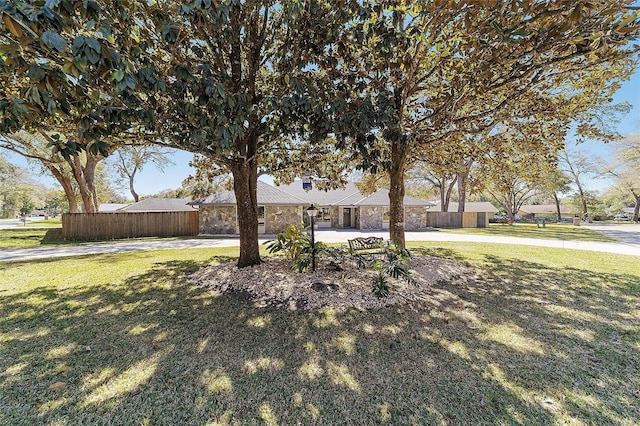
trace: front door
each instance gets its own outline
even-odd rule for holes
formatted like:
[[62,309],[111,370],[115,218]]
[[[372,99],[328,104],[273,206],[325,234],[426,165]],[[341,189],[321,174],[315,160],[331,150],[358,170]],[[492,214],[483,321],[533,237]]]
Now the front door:
[[343,208],[343,228],[350,228],[351,226],[351,208]]

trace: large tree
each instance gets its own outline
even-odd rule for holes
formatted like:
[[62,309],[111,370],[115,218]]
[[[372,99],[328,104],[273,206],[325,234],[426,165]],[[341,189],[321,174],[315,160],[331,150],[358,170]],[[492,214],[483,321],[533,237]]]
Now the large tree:
[[570,151],[564,148],[559,154],[560,164],[560,168],[563,173],[570,178],[571,184],[575,186],[577,192],[576,197],[581,208],[583,217],[588,215],[588,204],[589,195],[585,185],[587,180],[601,175],[603,166],[597,160],[586,153],[578,150]]
[[138,173],[142,171],[145,166],[150,163],[154,164],[161,173],[166,166],[174,164],[169,156],[169,152],[156,145],[125,145],[117,150],[110,165],[114,167],[119,177],[126,181],[130,192],[135,202],[139,202],[139,195],[135,189],[135,180]]
[[[536,99],[542,99],[540,106],[547,110],[551,106],[569,105],[576,117],[594,105],[574,100],[579,97],[600,102],[609,97],[618,86],[616,82],[629,76],[632,71],[635,48],[627,42],[638,33],[637,13],[630,8],[632,2],[628,0],[602,2],[557,0],[540,2],[532,0],[501,2],[456,1],[418,2],[393,0],[376,2],[362,28],[362,47],[349,51],[344,65],[335,68],[336,77],[352,88],[349,96],[358,100],[348,114],[335,107],[337,127],[356,134],[344,139],[362,155],[362,168],[384,169],[390,178],[390,238],[404,246],[404,175],[416,153],[430,152],[433,142],[452,132],[474,132],[488,126],[497,116],[521,115],[525,108],[532,108],[531,117],[537,114]],[[374,130],[367,136],[367,127]],[[589,125],[580,129],[587,132]]]
[[15,217],[18,214],[27,214],[37,206],[42,206],[42,200],[43,187],[34,180],[28,170],[11,163],[0,155],[0,217],[5,218]]
[[607,166],[607,172],[615,177],[614,187],[617,191],[629,198],[630,197],[634,205],[634,210],[632,220],[638,223],[640,211],[640,181],[638,177],[640,174],[640,134],[630,134],[613,143],[615,147],[614,154],[615,159],[611,164]]
[[107,3],[61,1],[38,4],[0,2],[3,15],[3,25],[0,40],[2,87],[0,94],[0,132],[14,131],[23,127],[39,128],[57,119],[79,127],[78,141],[57,146],[64,155],[72,155],[79,149],[107,152],[110,137],[129,133],[203,155],[233,175],[240,233],[239,267],[259,264],[258,229],[256,189],[258,169],[263,157],[273,151],[285,134],[303,133],[317,99],[323,97],[321,68],[316,62],[331,54],[330,44],[339,36],[352,11],[362,6],[356,1],[319,2],[278,2],[262,0],[186,1],[149,2],[145,0]]
[[208,4],[196,2],[187,6],[179,2],[165,2],[145,8],[141,12],[147,23],[145,35],[154,49],[163,52],[162,61],[154,62],[167,84],[166,90],[156,101],[157,130],[169,144],[204,156],[232,175],[238,214],[238,225],[240,232],[240,247],[239,268],[260,263],[258,244],[258,211],[256,191],[259,168],[269,154],[279,151],[289,135],[305,132],[309,114],[323,95],[319,88],[323,78],[318,61],[328,54],[329,47],[343,29],[342,22],[349,18],[348,9],[357,6],[357,2],[278,2],[253,0],[243,2],[231,1]]
[[90,151],[84,151],[75,155],[64,156],[58,151],[52,150],[49,144],[50,135],[41,133],[33,134],[23,131],[12,134],[8,137],[0,136],[0,147],[20,155],[33,162],[37,163],[42,170],[55,178],[63,189],[66,195],[70,213],[77,213],[81,210],[77,200],[79,196],[82,202],[82,210],[89,213],[98,211],[99,202],[96,187],[96,171],[99,164],[105,157],[100,154],[95,154]]

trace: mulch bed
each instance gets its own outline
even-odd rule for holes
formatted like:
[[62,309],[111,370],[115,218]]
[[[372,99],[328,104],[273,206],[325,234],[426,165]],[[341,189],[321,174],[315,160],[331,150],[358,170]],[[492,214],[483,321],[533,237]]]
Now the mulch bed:
[[280,258],[271,258],[257,266],[239,269],[232,262],[209,266],[201,269],[188,276],[190,282],[221,294],[226,294],[246,305],[259,308],[272,307],[294,310],[302,309],[313,310],[330,308],[342,311],[353,308],[364,310],[377,309],[397,305],[424,305],[425,302],[436,306],[445,303],[449,297],[442,287],[457,281],[466,282],[471,273],[468,267],[458,262],[431,256],[414,256],[411,263],[410,274],[418,282],[417,286],[389,277],[391,293],[387,298],[377,298],[371,291],[371,282],[377,271],[358,268],[354,263],[346,262],[340,264],[340,271],[326,261],[320,262],[315,273],[309,271],[302,273],[290,270],[291,261]]

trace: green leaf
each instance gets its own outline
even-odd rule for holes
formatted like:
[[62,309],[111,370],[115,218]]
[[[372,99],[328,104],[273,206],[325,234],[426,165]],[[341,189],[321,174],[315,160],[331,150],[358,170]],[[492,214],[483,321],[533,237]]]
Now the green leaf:
[[96,52],[100,52],[101,48],[100,42],[94,38],[87,38],[86,41],[87,46]]
[[42,100],[39,91],[37,87],[32,87],[30,90],[30,94],[29,98],[35,103],[40,105],[42,104]]
[[65,39],[56,32],[49,31],[45,31],[42,35],[42,40],[45,45],[50,48],[59,51],[57,52],[62,52],[67,49],[68,45]]
[[116,82],[120,82],[125,76],[125,75],[124,71],[118,70],[113,72],[113,78],[114,78]]
[[50,100],[47,105],[47,112],[52,115],[56,113],[57,108],[56,104],[54,100]]
[[100,55],[94,50],[90,48],[86,48],[85,50],[85,54],[87,59],[90,63],[94,64],[98,63],[100,59]]
[[46,75],[46,71],[40,67],[35,65],[34,65],[29,68],[29,69],[27,73],[30,79],[36,82],[42,81],[45,77]]

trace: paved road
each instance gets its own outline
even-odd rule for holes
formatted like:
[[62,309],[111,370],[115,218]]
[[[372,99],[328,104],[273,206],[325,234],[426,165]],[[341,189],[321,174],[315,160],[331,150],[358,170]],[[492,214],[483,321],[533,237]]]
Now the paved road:
[[[18,218],[13,219],[0,219],[0,229],[4,229],[24,227],[24,222]],[[36,222],[44,219],[45,217],[35,216],[33,217],[26,217],[26,222],[29,223]]]
[[[618,243],[552,240],[460,234],[456,234],[438,231],[422,232],[406,232],[406,241],[440,241],[492,243],[535,246],[594,251],[640,256],[640,225],[629,224],[625,225],[587,225],[593,229],[618,239]],[[0,261],[7,261],[64,257],[81,255],[168,249],[240,246],[238,238],[210,239],[195,238],[182,240],[157,240],[92,244],[73,246],[61,246],[14,250],[0,250]],[[317,241],[332,242],[345,242],[349,239],[359,236],[377,236],[388,238],[388,231],[322,230],[318,230],[315,235]],[[260,239],[261,244],[267,239]]]

